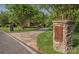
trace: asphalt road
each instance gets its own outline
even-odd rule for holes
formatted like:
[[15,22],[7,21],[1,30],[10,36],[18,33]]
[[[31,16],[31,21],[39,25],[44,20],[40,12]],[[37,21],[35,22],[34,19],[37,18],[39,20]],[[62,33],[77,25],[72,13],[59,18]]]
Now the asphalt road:
[[31,52],[23,46],[20,44],[15,40],[11,37],[7,35],[3,32],[0,32],[0,54],[31,54]]

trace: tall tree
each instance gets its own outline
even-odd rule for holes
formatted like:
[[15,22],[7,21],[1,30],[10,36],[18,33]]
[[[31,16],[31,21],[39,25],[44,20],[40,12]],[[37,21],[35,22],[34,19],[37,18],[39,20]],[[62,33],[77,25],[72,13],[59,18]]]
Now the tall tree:
[[0,22],[1,26],[6,26],[9,22],[8,21],[8,17],[6,12],[1,12],[0,15]]
[[[50,10],[49,11],[50,7],[49,8],[50,5],[43,4],[39,4],[37,5],[32,5],[35,7],[40,11],[38,15],[36,15],[37,17],[35,18],[41,19],[39,20],[38,20],[42,26],[42,27],[46,27],[47,24],[46,24]],[[39,21],[41,20],[41,22]],[[40,16],[39,17],[39,15],[40,15]]]
[[49,17],[48,22],[49,25],[52,25],[52,20],[60,20],[58,19],[65,20],[65,19],[68,20],[74,20],[75,21],[75,25],[77,29],[79,27],[78,23],[79,25],[79,5],[71,4],[54,4],[48,5],[50,4],[43,4],[45,5],[41,5],[41,9],[42,8],[46,9],[49,13]]
[[54,17],[53,18],[57,19],[55,18],[60,18],[62,20],[67,19],[74,20],[77,16],[76,10],[77,12],[79,10],[79,6],[77,5],[76,5],[66,4],[68,5],[64,4],[65,5],[61,4],[59,5],[52,5],[52,14],[50,14]]
[[31,5],[25,5],[21,4],[23,5],[19,4],[21,5],[7,5],[7,6],[9,13],[11,19],[10,20],[16,23],[17,24],[18,24],[23,28],[27,26],[28,27],[30,27],[30,23],[32,19],[32,18],[36,13],[37,15],[37,9],[35,8]]

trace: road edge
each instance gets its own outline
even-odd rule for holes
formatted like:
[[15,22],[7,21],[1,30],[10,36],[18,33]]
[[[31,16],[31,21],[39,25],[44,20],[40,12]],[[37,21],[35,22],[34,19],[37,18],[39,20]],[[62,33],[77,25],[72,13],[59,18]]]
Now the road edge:
[[24,47],[26,48],[24,49],[26,49],[33,54],[43,54],[41,52],[37,51],[33,48],[29,46],[25,43],[18,39],[9,34],[9,33],[2,31],[4,33],[9,36],[15,40]]

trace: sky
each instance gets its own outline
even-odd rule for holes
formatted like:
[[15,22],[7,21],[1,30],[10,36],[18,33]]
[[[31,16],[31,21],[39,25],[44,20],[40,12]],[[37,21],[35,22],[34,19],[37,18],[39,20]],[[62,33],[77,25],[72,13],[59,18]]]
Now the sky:
[[[0,13],[2,11],[6,11],[6,7],[5,4],[0,4]],[[46,10],[42,10],[42,12],[46,13],[44,14],[49,14]]]
[[0,11],[5,11],[6,9],[5,5],[4,4],[0,4]]

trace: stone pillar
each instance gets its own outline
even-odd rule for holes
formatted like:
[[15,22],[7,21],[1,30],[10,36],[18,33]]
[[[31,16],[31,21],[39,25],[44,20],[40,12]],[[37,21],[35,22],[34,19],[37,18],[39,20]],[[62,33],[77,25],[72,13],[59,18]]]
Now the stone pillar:
[[73,34],[74,26],[74,22],[70,20],[56,20],[58,21],[53,21],[53,49],[56,51],[64,53],[68,53],[72,48],[73,42]]

